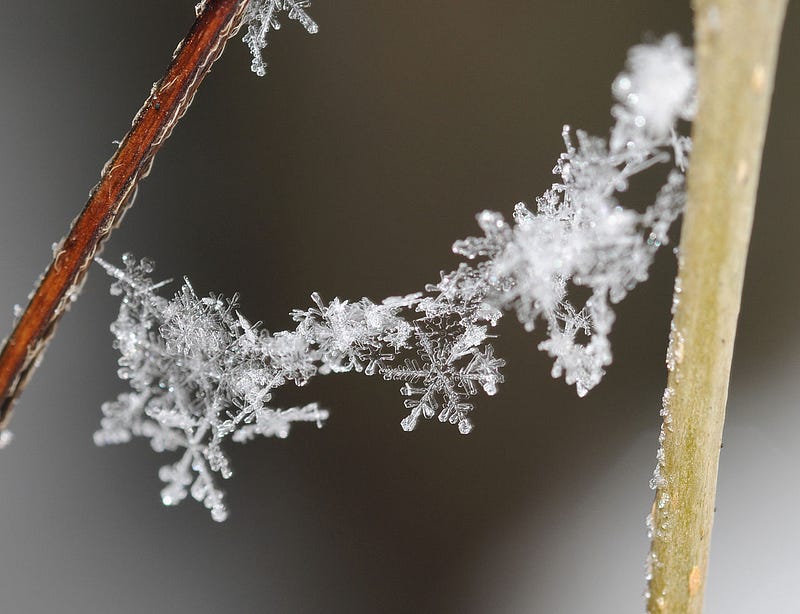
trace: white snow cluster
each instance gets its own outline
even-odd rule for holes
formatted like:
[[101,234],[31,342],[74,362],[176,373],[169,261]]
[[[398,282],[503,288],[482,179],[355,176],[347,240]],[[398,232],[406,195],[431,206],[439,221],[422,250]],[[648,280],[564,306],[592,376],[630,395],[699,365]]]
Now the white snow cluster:
[[678,119],[689,119],[694,115],[695,97],[695,75],[692,49],[683,47],[678,36],[671,33],[655,44],[643,44],[632,47],[628,53],[627,72],[620,74],[613,83],[612,91],[621,105],[616,108],[617,122],[632,122],[653,137],[662,138],[669,136]]
[[[493,328],[504,313],[512,310],[527,331],[543,322],[547,337],[538,346],[554,359],[553,377],[563,376],[582,396],[599,383],[612,359],[608,336],[615,318],[611,307],[647,276],[656,250],[668,241],[668,230],[682,208],[685,198],[683,167],[688,157],[689,139],[675,135],[674,122],[690,114],[691,94],[682,92],[683,105],[669,105],[670,125],[663,131],[658,123],[665,118],[643,110],[639,102],[652,96],[665,87],[658,75],[642,75],[665,67],[676,87],[686,85],[673,74],[691,70],[691,54],[669,37],[654,45],[635,47],[628,61],[629,70],[616,80],[630,84],[611,112],[616,119],[609,141],[563,127],[566,150],[559,158],[553,171],[558,180],[539,198],[535,210],[518,203],[511,224],[498,213],[483,211],[477,218],[484,235],[455,242],[453,250],[469,259],[423,292],[381,301],[325,301],[314,292],[314,308],[293,311],[294,330],[271,333],[247,321],[236,309],[236,298],[198,297],[187,279],[172,300],[155,294],[163,284],[151,282],[152,264],[125,256],[123,269],[101,263],[116,280],[111,291],[123,297],[119,315],[111,328],[121,354],[119,374],[133,389],[104,406],[101,428],[94,437],[98,444],[126,442],[134,436],[147,437],[156,451],[184,450],[178,461],[161,469],[163,502],[174,505],[190,493],[208,507],[217,521],[227,516],[221,494],[212,477],[215,472],[227,479],[231,472],[222,440],[247,441],[258,435],[285,437],[294,421],[322,423],[329,415],[315,404],[283,410],[270,406],[273,391],[286,384],[303,385],[314,375],[355,371],[400,382],[408,414],[400,423],[409,432],[424,418],[455,424],[464,435],[472,430],[473,397],[480,391],[496,394],[505,362],[488,342]],[[634,175],[661,163],[674,164],[653,203],[640,212],[622,207],[618,199]]]
[[280,29],[281,25],[278,19],[281,13],[287,13],[289,19],[298,21],[309,34],[317,34],[318,26],[305,10],[310,4],[310,0],[251,0],[247,8],[242,22],[246,30],[243,41],[250,49],[252,56],[251,70],[259,76],[265,76],[267,66],[262,53],[268,42],[269,31]]

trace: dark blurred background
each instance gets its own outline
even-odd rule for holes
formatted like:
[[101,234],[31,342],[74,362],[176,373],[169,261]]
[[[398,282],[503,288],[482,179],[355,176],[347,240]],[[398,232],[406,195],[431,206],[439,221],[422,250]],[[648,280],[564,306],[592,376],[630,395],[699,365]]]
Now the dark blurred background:
[[[398,424],[405,414],[397,384],[357,375],[330,377],[276,399],[285,402],[318,400],[334,412],[326,428],[297,427],[287,441],[265,440],[232,449],[236,476],[226,485],[232,518],[220,526],[194,501],[169,510],[160,506],[157,468],[172,457],[154,455],[145,442],[100,450],[91,443],[101,403],[122,391],[108,329],[117,307],[102,271],[94,270],[79,301],[65,318],[42,366],[16,408],[13,445],[0,453],[0,613],[188,612],[641,612],[647,543],[644,519],[653,499],[647,485],[655,461],[674,260],[668,248],[659,255],[652,278],[621,304],[613,338],[615,361],[603,383],[582,401],[564,383],[549,378],[550,361],[536,350],[539,335],[525,333],[511,317],[501,325],[496,349],[509,363],[499,396],[479,400],[470,437],[432,421],[407,435]],[[247,48],[233,41],[164,150],[104,256],[116,261],[125,250],[156,258],[162,277],[190,276],[199,292],[242,293],[242,311],[271,330],[288,328],[292,307],[307,307],[314,289],[329,298],[381,297],[415,291],[456,265],[451,241],[477,232],[473,214],[487,207],[510,214],[517,200],[530,202],[549,185],[564,122],[604,135],[609,127],[610,87],[630,45],[674,30],[691,39],[688,1],[555,2],[538,1],[358,2],[317,0],[311,10],[322,30],[310,38],[293,22],[272,36],[265,79],[250,74]],[[12,327],[12,306],[25,298],[98,174],[194,17],[193,0],[118,2],[45,0],[5,4],[0,21],[0,299],[0,338]],[[800,573],[797,487],[800,365],[798,203],[800,12],[796,3],[789,8],[767,145],[732,380],[707,602],[709,612],[792,612]]]

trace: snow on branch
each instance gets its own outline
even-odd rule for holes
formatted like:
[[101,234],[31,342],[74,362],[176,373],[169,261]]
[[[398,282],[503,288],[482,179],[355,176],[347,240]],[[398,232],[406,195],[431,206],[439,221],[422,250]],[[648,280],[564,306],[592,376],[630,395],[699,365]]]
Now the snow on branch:
[[298,21],[309,34],[316,34],[319,28],[317,24],[308,14],[305,10],[310,4],[310,0],[251,0],[242,21],[247,31],[242,41],[248,46],[252,55],[251,70],[259,76],[265,76],[267,66],[262,53],[267,44],[270,31],[280,29],[281,25],[278,19],[281,13],[287,13],[288,19]]
[[[324,300],[314,292],[312,308],[292,312],[296,328],[272,334],[238,313],[236,297],[198,296],[187,279],[171,300],[155,293],[164,284],[151,281],[152,263],[124,256],[122,269],[100,261],[113,278],[112,292],[123,297],[119,315],[111,328],[121,355],[119,375],[132,389],[103,406],[103,420],[94,440],[99,444],[120,443],[139,436],[147,438],[155,451],[180,451],[178,461],[161,469],[163,503],[176,504],[190,494],[208,507],[217,521],[228,514],[213,475],[230,478],[231,470],[222,443],[228,437],[239,443],[261,436],[285,437],[294,422],[314,422],[320,427],[329,414],[314,403],[284,410],[271,406],[273,391],[288,384],[301,386],[316,375],[355,371],[399,382],[407,414],[400,425],[409,432],[424,418],[454,424],[463,435],[472,431],[471,411],[478,392],[494,395],[503,381],[504,360],[495,356],[491,331],[505,312],[513,312],[528,332],[543,323],[547,337],[538,346],[554,359],[553,377],[563,377],[582,396],[599,383],[612,359],[609,336],[614,319],[613,306],[646,277],[657,249],[668,242],[667,232],[684,205],[684,170],[690,147],[689,139],[676,134],[676,121],[691,117],[694,94],[692,55],[671,35],[656,43],[632,48],[626,71],[615,80],[614,124],[609,141],[563,127],[564,149],[553,170],[558,180],[538,199],[534,210],[518,203],[511,222],[487,210],[476,216],[483,235],[456,242],[452,249],[468,260],[418,293],[376,301]],[[617,197],[626,190],[631,177],[664,162],[673,166],[653,203],[640,212],[622,207]],[[252,5],[263,7],[262,25],[279,8],[298,7],[303,3],[269,2]]]

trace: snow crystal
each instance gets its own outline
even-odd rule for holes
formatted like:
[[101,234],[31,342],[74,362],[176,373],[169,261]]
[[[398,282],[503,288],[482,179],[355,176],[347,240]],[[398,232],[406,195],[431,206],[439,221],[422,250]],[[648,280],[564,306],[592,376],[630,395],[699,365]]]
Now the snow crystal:
[[[491,331],[505,312],[513,312],[528,332],[543,324],[546,337],[538,346],[553,358],[552,376],[562,377],[583,396],[600,382],[612,358],[609,336],[615,317],[612,306],[646,278],[656,250],[669,242],[668,229],[681,210],[685,196],[683,171],[691,143],[675,133],[674,122],[688,114],[691,85],[690,53],[669,36],[660,43],[633,48],[626,72],[615,81],[614,127],[608,140],[563,127],[564,149],[553,170],[558,180],[530,208],[519,202],[510,223],[498,212],[485,211],[476,216],[483,235],[455,242],[452,250],[468,259],[420,292],[374,302],[370,299],[325,301],[317,292],[311,295],[313,307],[292,311],[295,329],[270,333],[238,313],[236,297],[198,296],[187,278],[171,300],[155,293],[164,284],[151,281],[152,263],[124,256],[122,269],[100,262],[114,279],[111,292],[123,297],[119,315],[111,327],[121,356],[119,374],[132,388],[102,408],[104,417],[94,439],[98,444],[123,443],[134,437],[146,437],[156,452],[179,452],[178,461],[161,468],[162,500],[172,506],[190,495],[207,506],[218,521],[228,514],[214,475],[230,478],[231,468],[222,444],[226,438],[242,443],[258,436],[286,437],[293,422],[323,423],[329,414],[315,403],[283,410],[271,406],[273,391],[287,384],[301,386],[317,375],[359,371],[403,384],[400,389],[408,415],[400,421],[403,430],[412,431],[424,418],[452,424],[463,434],[471,432],[474,397],[482,392],[494,396],[503,380],[505,361],[494,354]],[[277,28],[276,13],[286,11],[313,31],[302,9],[307,3],[276,0],[251,4],[247,37],[258,64],[268,28]],[[652,204],[640,211],[624,208],[619,201],[632,176],[664,163],[674,166]],[[658,466],[651,484],[656,488],[662,481]],[[680,348],[676,340],[672,358],[680,363]],[[658,94],[667,102],[649,100]]]
[[159,476],[164,483],[161,500],[168,505],[176,505],[189,494],[206,505],[215,520],[224,520],[227,515],[222,492],[215,484],[214,473],[228,479],[231,474],[228,458],[222,448],[223,441],[229,434],[234,441],[246,441],[258,435],[286,437],[293,422],[313,422],[320,426],[329,414],[315,404],[283,410],[268,406],[272,389],[295,377],[299,367],[276,359],[269,349],[266,335],[250,324],[235,311],[236,301],[213,296],[200,299],[187,280],[172,300],[161,298],[153,291],[163,284],[153,284],[148,276],[153,270],[152,263],[125,256],[123,270],[97,259],[116,280],[111,291],[123,297],[119,315],[111,328],[116,338],[115,346],[120,351],[119,376],[128,381],[132,390],[103,405],[101,427],[94,435],[95,444],[102,445],[128,442],[132,437],[146,437],[156,452],[179,451],[179,461],[161,468]]
[[[519,202],[515,210],[513,227],[497,213],[483,212],[477,219],[486,237],[456,242],[453,250],[470,258],[487,257],[482,275],[488,303],[501,311],[513,310],[527,331],[533,330],[540,319],[546,323],[548,338],[538,346],[554,358],[553,377],[563,376],[582,396],[599,383],[612,359],[608,337],[615,318],[610,306],[621,301],[634,286],[647,279],[656,249],[669,242],[668,230],[682,209],[685,200],[684,173],[674,167],[652,204],[642,213],[621,207],[617,196],[626,190],[631,177],[657,164],[688,157],[688,142],[669,135],[657,138],[635,123],[627,121],[629,113],[617,110],[614,114],[618,119],[609,142],[578,130],[575,143],[568,125],[562,129],[566,150],[559,158],[553,171],[560,179],[538,199],[535,213]],[[570,288],[584,288],[591,296],[581,304],[572,302]]]
[[251,70],[259,76],[265,76],[267,66],[263,58],[263,49],[268,45],[268,36],[270,31],[280,29],[281,25],[278,18],[281,13],[286,12],[289,19],[298,21],[308,33],[313,34],[318,33],[318,26],[305,10],[310,4],[310,0],[252,0],[248,6],[242,22],[246,28],[246,33],[242,40],[250,49],[252,56]]

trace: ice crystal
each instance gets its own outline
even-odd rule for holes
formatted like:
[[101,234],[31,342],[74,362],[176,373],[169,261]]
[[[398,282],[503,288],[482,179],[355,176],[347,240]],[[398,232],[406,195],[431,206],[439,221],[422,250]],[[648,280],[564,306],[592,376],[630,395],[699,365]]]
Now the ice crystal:
[[[616,120],[609,141],[563,127],[564,149],[553,171],[558,180],[538,199],[535,210],[518,203],[511,223],[498,213],[485,211],[476,216],[483,235],[455,242],[452,250],[468,259],[420,292],[375,302],[369,299],[325,301],[315,292],[312,307],[292,312],[295,329],[270,333],[237,312],[236,297],[198,296],[187,279],[171,300],[155,293],[162,284],[151,281],[152,263],[125,256],[123,269],[102,263],[115,280],[111,290],[123,297],[119,315],[112,328],[120,354],[120,377],[129,381],[132,390],[103,406],[103,420],[95,438],[99,444],[125,442],[135,436],[147,437],[155,451],[182,451],[178,461],[161,469],[164,503],[176,504],[190,492],[220,520],[227,514],[213,474],[228,478],[232,472],[222,444],[227,437],[241,443],[259,435],[286,437],[292,422],[324,422],[328,413],[315,404],[283,410],[269,406],[274,390],[288,384],[301,386],[314,376],[354,371],[403,383],[400,390],[408,413],[401,421],[402,429],[413,430],[423,418],[454,424],[463,435],[472,431],[473,398],[480,392],[493,396],[503,380],[504,359],[495,356],[490,332],[505,312],[513,312],[527,331],[543,324],[546,338],[538,346],[554,359],[552,375],[563,378],[582,396],[599,383],[612,359],[609,335],[615,318],[612,307],[647,276],[656,250],[668,242],[668,231],[684,202],[684,166],[689,154],[689,139],[677,136],[675,122],[691,114],[693,79],[689,53],[670,37],[654,45],[633,48],[626,71],[614,82],[618,100],[611,113]],[[660,163],[674,163],[653,203],[640,211],[624,208],[618,200],[632,176]],[[662,70],[679,91],[664,105],[641,103],[665,87],[656,74],[644,76],[643,72]],[[278,9],[299,4],[274,2],[255,4],[270,21]]]
[[[560,179],[538,199],[535,213],[521,203],[516,206],[512,227],[498,213],[484,212],[477,217],[485,236],[455,243],[454,251],[470,258],[485,258],[487,267],[483,273],[488,302],[502,311],[513,310],[526,329],[533,330],[538,320],[546,322],[548,338],[538,346],[554,358],[553,377],[563,376],[582,396],[599,383],[612,358],[608,337],[615,317],[610,305],[621,301],[631,289],[646,278],[656,250],[668,241],[667,232],[684,205],[684,166],[689,155],[690,141],[674,132],[677,120],[691,116],[693,104],[693,75],[690,52],[679,45],[676,37],[668,36],[658,44],[634,46],[629,56],[628,69],[614,81],[618,102],[611,111],[616,120],[608,141],[577,130],[574,139],[569,125],[562,130],[566,150],[559,158],[552,172]],[[655,165],[672,161],[675,165],[655,199],[642,213],[621,207],[618,196],[626,191],[631,177]],[[581,304],[574,301],[571,290],[582,288],[591,296]],[[641,104],[654,97],[669,98],[669,104]]]
[[246,441],[258,435],[286,437],[293,422],[323,422],[328,414],[315,404],[284,410],[270,408],[271,391],[294,375],[293,366],[264,351],[262,346],[266,336],[235,311],[236,303],[216,296],[198,297],[187,279],[172,301],[159,297],[154,291],[162,284],[153,284],[148,277],[153,268],[151,263],[125,256],[123,270],[99,261],[116,280],[111,291],[123,297],[119,315],[112,328],[120,355],[119,377],[128,381],[132,390],[103,405],[101,427],[94,435],[97,445],[128,442],[134,436],[147,437],[155,452],[181,451],[177,462],[160,468],[159,476],[164,483],[161,500],[167,505],[176,505],[189,494],[206,505],[215,520],[224,520],[227,514],[222,494],[212,478],[215,472],[227,479],[232,474],[222,444],[228,435],[235,441]]
[[318,33],[318,26],[305,10],[310,4],[310,0],[252,0],[247,8],[242,22],[246,30],[243,41],[249,48],[252,55],[251,70],[259,76],[265,76],[267,66],[263,56],[263,50],[267,45],[270,31],[280,29],[281,25],[279,19],[280,13],[287,13],[288,19],[298,21],[308,33],[313,34]]

